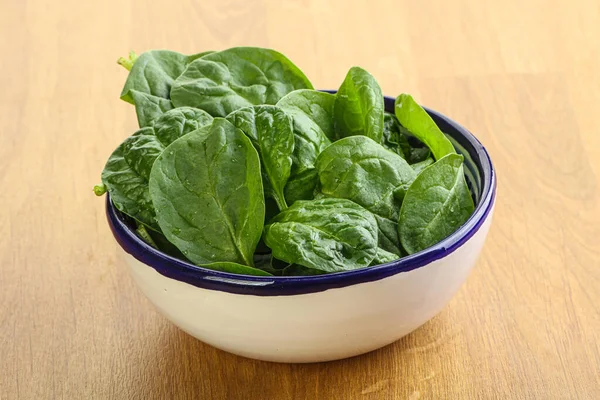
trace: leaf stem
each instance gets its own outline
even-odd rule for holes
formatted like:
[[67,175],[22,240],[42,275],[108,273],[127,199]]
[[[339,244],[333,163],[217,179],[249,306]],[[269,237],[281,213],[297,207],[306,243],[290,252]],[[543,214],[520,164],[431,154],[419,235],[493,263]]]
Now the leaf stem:
[[100,196],[104,195],[107,191],[107,187],[102,183],[101,184],[95,185],[93,189],[94,192],[96,196]]
[[118,64],[122,66],[129,71],[130,71],[138,57],[134,51],[130,51],[128,57],[129,58],[121,57],[117,60]]

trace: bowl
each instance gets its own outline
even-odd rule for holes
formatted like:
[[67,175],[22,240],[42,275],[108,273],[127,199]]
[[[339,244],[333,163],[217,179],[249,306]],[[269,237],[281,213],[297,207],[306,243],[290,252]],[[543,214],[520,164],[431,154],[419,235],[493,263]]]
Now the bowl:
[[[129,219],[118,211],[107,196],[106,211],[109,224],[119,245],[122,258],[136,284],[159,312],[187,333],[208,344],[228,352],[250,358],[278,362],[313,362],[335,360],[362,354],[390,344],[413,331],[439,313],[461,286],[476,262],[490,227],[494,207],[496,180],[490,157],[480,142],[466,129],[438,112],[426,109],[441,129],[446,133],[465,160],[465,175],[477,207],[466,223],[454,233],[434,246],[396,261],[363,269],[317,276],[293,277],[265,277],[238,275],[210,270],[173,258],[149,246],[137,236]],[[393,112],[394,98],[385,97],[386,111]]]

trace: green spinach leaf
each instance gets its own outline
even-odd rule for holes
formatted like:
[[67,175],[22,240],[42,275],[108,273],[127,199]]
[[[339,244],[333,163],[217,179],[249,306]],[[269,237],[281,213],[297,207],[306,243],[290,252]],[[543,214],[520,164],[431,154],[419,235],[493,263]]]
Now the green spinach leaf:
[[213,117],[204,111],[199,109],[188,107],[181,107],[166,112],[154,121],[153,126],[156,138],[165,146],[186,134],[212,123]]
[[456,154],[453,146],[426,111],[419,105],[414,100],[409,94],[402,94],[396,98],[395,105],[395,113],[401,125],[422,142],[431,150],[435,159],[438,160],[448,154]]
[[201,110],[185,109],[175,109],[167,112],[155,121],[156,130],[150,127],[142,128],[124,141],[111,155],[102,173],[102,181],[111,196],[114,205],[121,211],[155,231],[159,230],[155,217],[155,211],[151,201],[148,189],[148,181],[152,167],[156,159],[173,140],[179,135],[184,135],[204,124],[209,123],[213,118]]
[[130,91],[133,90],[163,99],[170,99],[170,95],[171,87],[174,81],[184,70],[194,56],[190,57],[176,52],[164,50],[152,50],[143,53],[134,61],[121,94],[121,99],[130,103],[134,104],[134,99]]
[[403,193],[414,179],[416,174],[406,161],[366,136],[352,136],[335,142],[324,150],[317,159],[316,165],[319,176],[321,193],[328,197],[345,198],[353,201],[375,214],[380,230],[379,236],[380,246],[386,250],[400,254],[400,245],[398,240],[396,226]]
[[384,116],[383,146],[399,155],[407,161],[410,165],[426,160],[430,155],[430,150],[404,127],[398,121],[394,114],[388,113],[386,112]]
[[294,148],[294,137],[291,120],[285,112],[278,107],[270,105],[264,105],[243,108],[231,113],[226,119],[248,136],[258,152],[262,162],[263,185],[266,193],[275,200],[280,210],[287,208],[284,193],[284,188],[289,178],[292,164],[292,156]]
[[237,274],[245,275],[262,276],[272,276],[272,274],[267,271],[249,266],[233,262],[215,262],[211,263],[205,264],[200,264],[200,266],[213,270],[230,273]]
[[170,100],[162,98],[134,90],[130,90],[129,93],[134,102],[139,126],[141,128],[151,126],[153,121],[160,117],[165,112],[174,108]]
[[423,170],[410,186],[406,194],[400,211],[399,222],[399,236],[403,247],[410,254],[420,251],[437,243],[450,235],[465,223],[474,210],[474,203],[466,183],[463,170],[463,156],[455,154],[448,154]]
[[298,201],[275,217],[265,228],[264,239],[267,245],[272,249],[274,257],[292,264],[297,264],[312,269],[324,272],[334,272],[357,269],[368,266],[376,255],[377,249],[377,224],[371,213],[352,201],[341,199],[328,198],[319,200],[303,201]]
[[371,264],[371,266],[373,266],[388,263],[396,260],[400,258],[400,256],[394,253],[390,252],[387,251],[381,248],[377,248],[377,253]]
[[313,193],[318,181],[317,175],[314,164],[319,153],[330,144],[335,135],[333,123],[333,108],[336,96],[328,93],[305,89],[294,91],[282,98],[276,105],[281,108],[292,118],[295,142],[291,174],[285,189],[285,194],[288,204],[292,204],[298,200],[308,200],[313,198]]
[[411,166],[414,170],[417,175],[421,173],[424,169],[435,162],[433,158],[432,157],[428,157],[422,161],[412,164]]
[[259,157],[249,138],[225,119],[217,118],[213,122],[208,130],[199,130],[184,136],[168,146],[154,164],[150,177],[150,194],[157,213],[157,220],[167,239],[181,250],[184,255],[193,262],[200,265],[218,262],[232,262],[253,267],[253,254],[261,236],[265,213],[265,207]]
[[349,71],[344,81],[337,92],[334,107],[334,121],[336,136],[340,138],[357,135],[363,135],[368,137],[379,143],[382,141],[384,121],[384,101],[381,89],[373,76],[363,69],[359,67],[353,67]]
[[288,59],[280,53],[273,50],[251,47],[237,47],[223,51],[209,54],[191,62],[183,74],[177,78],[171,90],[171,99],[176,107],[191,106],[205,110],[214,116],[224,117],[233,111],[247,106],[266,104],[275,104],[288,93],[297,89],[312,89],[312,85],[303,73]]
[[[134,166],[130,165],[125,156],[125,152],[126,146],[131,149],[131,142],[136,140],[135,136],[143,136],[152,134],[152,128],[143,128],[119,146],[110,156],[102,172],[102,182],[110,194],[113,203],[117,209],[138,221],[151,228],[157,230],[159,229],[155,219],[155,212],[148,191],[148,181],[146,177],[142,176]],[[141,165],[145,163],[138,163]]]

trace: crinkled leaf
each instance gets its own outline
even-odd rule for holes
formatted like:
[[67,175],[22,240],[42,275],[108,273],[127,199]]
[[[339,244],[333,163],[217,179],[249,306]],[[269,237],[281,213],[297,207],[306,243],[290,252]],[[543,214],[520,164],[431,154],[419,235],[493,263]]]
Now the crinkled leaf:
[[292,117],[295,141],[291,174],[285,189],[286,200],[290,204],[299,199],[307,200],[313,198],[313,193],[318,181],[318,177],[314,168],[314,164],[319,153],[330,144],[335,135],[333,124],[333,107],[335,100],[335,96],[324,92],[305,89],[291,92],[276,104]]
[[170,95],[171,87],[174,81],[184,70],[191,60],[190,57],[176,52],[164,50],[152,50],[143,53],[137,58],[130,71],[125,84],[121,93],[121,99],[134,104],[134,100],[130,91],[133,90],[160,98],[165,99],[170,99]]
[[290,175],[294,145],[294,137],[291,120],[285,112],[278,107],[270,105],[263,105],[243,108],[232,113],[226,119],[248,136],[259,153],[261,160],[264,190],[266,194],[275,200],[280,210],[287,208],[284,193],[284,189]]
[[448,154],[456,154],[455,150],[451,143],[446,137],[426,111],[419,105],[414,100],[409,94],[402,94],[396,98],[395,105],[395,113],[401,125],[406,128],[409,132],[426,145],[431,151],[435,159],[438,160]]
[[308,268],[326,272],[334,272],[357,269],[368,266],[375,256],[377,249],[377,224],[372,214],[354,202],[344,199],[325,198],[320,200],[298,201],[275,217],[265,228],[264,239],[267,245],[272,249],[274,257],[292,264],[297,264]]
[[465,180],[463,168],[463,156],[450,153],[423,170],[409,187],[404,199],[399,218],[399,235],[403,247],[410,254],[420,251],[437,243],[450,235],[465,223],[474,210],[474,203]]
[[170,100],[162,98],[134,90],[130,90],[129,93],[133,100],[135,106],[138,123],[140,128],[151,126],[153,121],[160,117],[165,112],[174,108]]
[[414,170],[417,175],[421,173],[424,169],[435,162],[433,158],[429,157],[424,160],[413,164],[411,166]]
[[430,155],[430,150],[404,127],[398,121],[394,114],[385,112],[384,117],[384,125],[382,145],[389,150],[394,152],[402,157],[411,165],[426,160]]
[[218,271],[236,274],[258,276],[272,276],[272,274],[264,270],[241,264],[233,262],[214,262],[212,263],[204,264],[200,264],[202,267],[213,270]]
[[225,119],[217,118],[207,130],[202,129],[184,136],[168,146],[153,166],[150,178],[150,193],[157,212],[157,220],[164,234],[188,259],[197,264],[207,264],[215,262],[231,262],[253,266],[252,256],[261,236],[265,213],[265,208],[259,156],[247,136]]
[[285,189],[285,198],[289,206],[298,200],[312,200],[315,196],[315,191],[318,185],[318,176],[316,168],[312,168],[302,172],[294,177],[289,179]]
[[359,67],[352,67],[349,71],[344,81],[337,92],[334,107],[334,121],[336,136],[340,138],[357,135],[363,135],[368,137],[379,143],[382,139],[384,120],[384,101],[381,89],[373,76],[363,69]]
[[136,137],[145,136],[152,133],[152,128],[144,128],[125,141],[112,153],[107,162],[102,173],[102,182],[107,188],[113,203],[117,209],[149,227],[153,229],[159,229],[155,219],[155,212],[148,191],[148,182],[147,177],[139,174],[138,169],[143,171],[142,163],[138,163],[135,168],[127,162],[125,155],[125,148],[132,146],[131,142],[136,140]]
[[399,254],[400,246],[395,227],[402,199],[394,194],[409,186],[415,177],[413,169],[398,155],[389,151],[382,146],[366,136],[352,136],[335,142],[321,153],[317,159],[316,165],[319,176],[321,193],[328,197],[345,198],[351,200],[377,215],[380,232],[379,236],[380,246],[386,250]]
[[400,256],[391,252],[389,252],[381,248],[378,248],[377,251],[376,255],[371,264],[371,266],[373,266],[388,263],[399,259],[401,257]]
[[148,181],[153,164],[157,158],[172,141],[177,136],[174,132],[184,135],[202,123],[209,122],[213,119],[202,111],[197,109],[198,113],[188,113],[189,120],[183,121],[174,117],[184,115],[178,110],[169,110],[156,121],[162,131],[171,131],[170,135],[163,133],[160,140],[155,134],[155,128],[147,127],[139,130],[123,142],[111,155],[102,173],[102,181],[107,188],[117,209],[154,230],[159,230],[155,217],[155,211],[151,201],[148,189]]
[[156,120],[153,125],[156,136],[160,142],[166,145],[170,144],[175,140],[201,127],[212,123],[213,117],[204,111],[199,109],[188,107],[181,107],[169,111],[165,113]]
[[399,156],[387,150],[377,143],[365,136],[354,136],[337,141],[323,151],[317,159],[316,165],[320,179],[321,191],[325,196],[350,199],[374,213],[389,219],[396,220],[398,216],[399,206],[394,197],[394,190],[402,186],[408,186],[413,180],[415,176],[413,169]]
[[303,73],[288,59],[280,53],[273,50],[253,47],[237,47],[226,50],[209,54],[191,62],[183,74],[177,78],[171,90],[171,99],[176,107],[191,106],[205,110],[214,116],[224,117],[233,111],[247,106],[266,104],[275,104],[288,93],[297,89],[312,89],[312,85]]

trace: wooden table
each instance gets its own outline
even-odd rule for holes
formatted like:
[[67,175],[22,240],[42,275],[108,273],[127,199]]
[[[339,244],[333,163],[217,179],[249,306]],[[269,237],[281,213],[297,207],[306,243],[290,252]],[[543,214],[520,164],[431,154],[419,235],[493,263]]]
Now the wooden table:
[[[0,1],[0,399],[600,399],[600,122],[600,8],[598,1],[428,1],[426,9],[412,0],[355,2],[340,1],[180,1],[105,0],[100,2],[65,0],[60,2],[4,0]],[[240,358],[209,347],[181,332],[158,313],[138,291],[116,257],[116,245],[105,220],[103,202],[91,193],[110,151],[137,127],[133,108],[118,98],[126,73],[114,60],[132,49],[168,48],[188,53],[237,45],[256,45],[278,49],[295,61],[319,88],[338,88],[349,66],[362,65],[378,79],[386,94],[412,93],[419,101],[456,119],[475,132],[491,153],[498,172],[499,186],[495,220],[481,258],[469,280],[441,314],[409,336],[386,348],[348,360],[314,365],[279,365]]]

